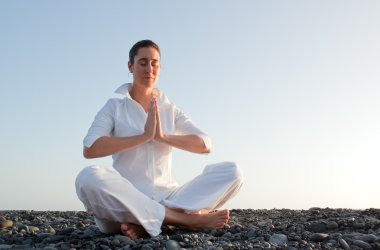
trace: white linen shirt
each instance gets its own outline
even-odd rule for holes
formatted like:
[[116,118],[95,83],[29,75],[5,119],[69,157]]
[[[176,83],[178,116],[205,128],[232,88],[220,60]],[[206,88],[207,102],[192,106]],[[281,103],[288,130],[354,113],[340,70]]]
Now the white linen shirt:
[[[139,190],[151,198],[157,201],[161,201],[170,195],[178,186],[176,182],[172,180],[171,169],[172,147],[167,144],[154,141],[149,142],[112,155],[113,161],[113,166],[123,177],[127,179]],[[140,104],[131,98],[129,92],[132,86],[130,82],[119,87],[115,92],[126,96],[122,99],[109,99],[105,105],[97,114],[83,141],[84,147],[91,147],[94,142],[101,137],[105,136],[114,137],[128,137],[143,134],[145,125],[147,118],[147,114]],[[161,127],[164,134],[172,135],[177,134],[182,135],[191,134],[196,135],[202,138],[207,149],[211,149],[211,141],[209,137],[194,125],[190,119],[172,103],[167,98],[164,93],[160,91],[157,100],[161,122]]]

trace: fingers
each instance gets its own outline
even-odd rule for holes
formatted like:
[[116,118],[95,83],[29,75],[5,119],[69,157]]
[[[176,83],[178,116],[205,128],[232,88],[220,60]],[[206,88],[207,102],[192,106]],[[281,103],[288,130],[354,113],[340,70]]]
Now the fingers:
[[156,118],[156,114],[157,110],[156,105],[153,99],[151,101],[149,111],[148,109],[147,120],[145,126],[145,134],[151,139],[155,137],[156,129],[156,123],[157,125]]

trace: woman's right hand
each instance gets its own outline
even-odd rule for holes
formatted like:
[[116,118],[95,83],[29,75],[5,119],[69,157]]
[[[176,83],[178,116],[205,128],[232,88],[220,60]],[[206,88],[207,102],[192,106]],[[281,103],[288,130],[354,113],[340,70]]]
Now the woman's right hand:
[[156,127],[157,126],[156,121],[156,103],[153,98],[151,101],[147,119],[144,130],[144,134],[147,138],[149,141],[155,138]]

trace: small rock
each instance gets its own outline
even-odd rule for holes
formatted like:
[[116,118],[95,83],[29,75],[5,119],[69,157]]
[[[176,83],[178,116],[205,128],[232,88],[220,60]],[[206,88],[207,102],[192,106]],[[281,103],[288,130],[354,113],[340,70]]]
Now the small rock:
[[277,245],[283,245],[287,243],[288,241],[287,236],[283,234],[273,234],[271,237],[270,235],[269,242]]
[[350,249],[350,247],[346,241],[342,238],[340,238],[339,241],[341,247],[345,249]]
[[112,246],[116,246],[115,247],[120,245],[120,241],[117,239],[113,239],[111,242]]
[[354,240],[353,243],[355,245],[362,248],[366,249],[370,249],[372,248],[371,245],[363,241],[359,240]]
[[373,249],[376,250],[380,250],[380,243],[373,243],[372,246]]
[[43,239],[47,238],[51,236],[49,233],[38,233],[37,236],[39,239]]
[[75,228],[71,227],[67,227],[69,228],[65,228],[61,230],[58,230],[57,234],[59,235],[63,235],[70,234],[75,231]]
[[308,228],[308,229],[310,232],[319,233],[325,232],[327,229],[326,224],[321,222],[315,222],[317,223],[312,223]]
[[52,235],[55,235],[56,233],[55,229],[50,226],[49,226],[46,231],[48,231],[46,232]]
[[173,240],[168,240],[165,245],[168,250],[176,250],[181,249],[181,247],[178,243],[177,241]]
[[251,229],[248,231],[246,236],[249,238],[255,238],[257,235],[257,231],[255,229]]
[[331,230],[336,229],[339,227],[338,223],[334,221],[329,221],[326,225],[327,228]]
[[90,229],[85,229],[83,232],[83,237],[88,238],[90,238],[96,236],[97,234],[96,232]]
[[361,229],[365,228],[365,223],[361,222],[355,222],[353,225],[354,228],[357,229]]
[[261,227],[269,226],[272,225],[272,220],[270,219],[267,220],[258,222],[257,225]]
[[30,234],[31,233],[35,233],[35,234],[39,232],[40,230],[38,227],[34,226],[28,226]]
[[317,242],[321,242],[328,238],[329,236],[328,234],[320,233],[314,233],[310,236],[310,240]]
[[227,232],[223,234],[222,237],[225,238],[230,238],[232,236],[231,232]]
[[13,221],[11,220],[3,220],[5,221],[1,221],[0,224],[0,229],[4,228],[8,228],[13,226]]
[[367,235],[360,236],[356,239],[369,243],[371,243],[375,241],[377,237],[376,236],[372,234],[369,234]]
[[122,235],[117,235],[116,234],[115,239],[119,240],[121,244],[137,245],[135,244],[137,243],[128,237],[123,235]]
[[265,242],[261,245],[265,248],[271,248],[271,245],[267,242]]

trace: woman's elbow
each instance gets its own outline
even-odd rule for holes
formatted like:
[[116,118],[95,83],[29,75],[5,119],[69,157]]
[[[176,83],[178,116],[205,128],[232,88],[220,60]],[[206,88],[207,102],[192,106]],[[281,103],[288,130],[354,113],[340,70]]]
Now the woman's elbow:
[[205,154],[210,154],[212,152],[211,148],[205,147],[204,147],[203,151],[200,153]]
[[95,157],[91,149],[92,148],[84,147],[83,148],[83,154],[84,158],[89,159],[95,158]]

